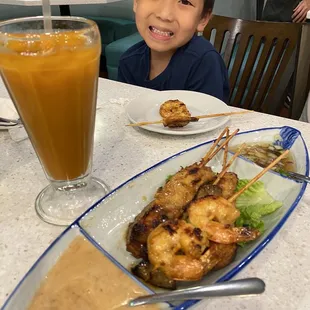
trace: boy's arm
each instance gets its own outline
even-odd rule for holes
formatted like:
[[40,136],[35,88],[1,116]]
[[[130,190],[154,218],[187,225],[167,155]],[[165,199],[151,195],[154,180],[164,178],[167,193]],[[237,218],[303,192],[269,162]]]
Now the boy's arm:
[[227,74],[227,70],[223,61],[221,57],[218,53],[214,51],[210,51],[203,56],[201,60],[196,63],[193,67],[187,81],[187,85],[186,89],[189,90],[205,93],[213,96],[225,102],[228,100],[229,92],[228,79]]

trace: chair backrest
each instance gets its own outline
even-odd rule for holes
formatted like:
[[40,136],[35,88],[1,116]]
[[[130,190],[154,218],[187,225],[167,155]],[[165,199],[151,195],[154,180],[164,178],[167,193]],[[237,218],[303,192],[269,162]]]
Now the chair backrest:
[[[249,21],[214,15],[203,32],[203,36],[212,42],[214,38],[214,46],[223,57],[228,70],[231,90],[229,102],[230,105],[263,112],[271,114],[279,115],[281,109],[281,105],[284,101],[284,94],[290,79],[296,81],[296,59],[300,61],[299,57],[300,52],[299,47],[302,35],[302,24],[253,21]],[[308,61],[303,56],[303,61]],[[305,35],[305,43],[308,37]]]

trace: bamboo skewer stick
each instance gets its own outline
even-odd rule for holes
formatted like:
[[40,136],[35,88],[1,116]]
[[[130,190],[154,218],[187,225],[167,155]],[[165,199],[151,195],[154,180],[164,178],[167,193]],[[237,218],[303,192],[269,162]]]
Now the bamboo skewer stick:
[[[246,145],[245,142],[233,156],[229,162],[227,164],[222,170],[220,174],[219,174],[217,178],[214,182],[213,185],[217,185],[221,179],[228,170],[233,163],[236,158],[238,157]],[[227,146],[226,144],[225,148]]]
[[[223,164],[222,166],[223,170],[226,165],[227,163],[228,147],[228,144],[226,144],[224,150]],[[231,130],[227,129],[226,138],[226,140],[229,136],[230,131]]]
[[204,157],[202,158],[201,163],[203,163],[202,166],[206,164],[207,162],[207,160],[213,152],[216,147],[217,146],[219,142],[225,134],[227,132],[228,128],[227,126],[221,133],[218,137],[216,141],[214,141],[214,142],[210,149]]
[[286,156],[289,152],[289,150],[287,150],[283,153],[269,165],[265,168],[256,176],[245,186],[236,193],[231,197],[227,200],[232,203],[233,202],[246,190],[259,179],[268,171],[271,169]]
[[220,146],[210,155],[209,156],[204,158],[201,163],[200,166],[202,166],[204,165],[215,157],[221,149],[227,145],[230,141],[239,131],[239,129],[236,129]]
[[[204,119],[218,117],[225,116],[238,115],[245,114],[253,112],[254,111],[243,111],[239,112],[232,112],[220,113],[204,115],[192,117],[184,117],[183,119],[181,116],[179,121],[187,121],[191,122],[191,121],[195,122],[200,119]],[[163,120],[160,120],[156,121],[148,121],[136,123],[129,124],[125,125],[131,127],[136,127],[148,125],[157,124],[162,124],[163,122]]]

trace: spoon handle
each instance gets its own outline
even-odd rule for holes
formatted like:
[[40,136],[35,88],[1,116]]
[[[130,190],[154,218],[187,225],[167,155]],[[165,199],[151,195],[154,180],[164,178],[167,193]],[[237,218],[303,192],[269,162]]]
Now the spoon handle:
[[19,119],[11,119],[0,117],[0,122],[12,124],[21,124],[21,120]]
[[140,306],[145,304],[166,302],[187,300],[194,299],[201,299],[207,297],[219,297],[230,296],[245,295],[260,294],[264,292],[265,288],[265,283],[261,279],[255,278],[248,278],[246,279],[237,280],[226,282],[216,283],[216,284],[185,289],[179,290],[173,292],[156,294],[152,295],[144,296],[131,300],[128,305],[133,307],[136,306]]

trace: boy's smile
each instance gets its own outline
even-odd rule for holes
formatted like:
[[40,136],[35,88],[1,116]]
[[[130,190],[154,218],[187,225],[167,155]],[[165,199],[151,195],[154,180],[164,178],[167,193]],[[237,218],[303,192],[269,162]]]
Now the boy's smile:
[[196,31],[202,31],[207,23],[209,16],[202,17],[202,13],[204,4],[204,0],[134,0],[134,9],[137,27],[141,35],[151,50],[151,53],[171,53],[171,55],[180,47],[188,43],[194,35]]
[[157,27],[153,26],[149,26],[150,34],[151,32],[151,37],[156,40],[164,41],[168,41],[169,40],[173,37],[174,33],[168,29],[166,28]]

